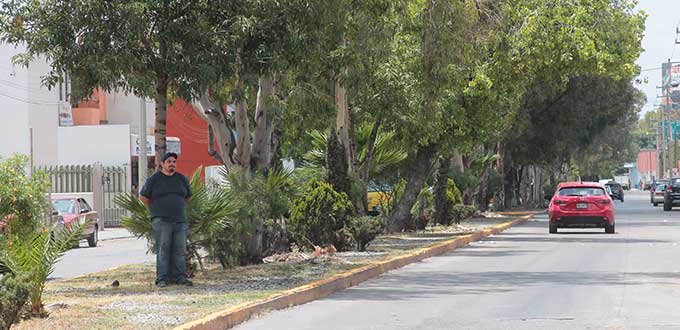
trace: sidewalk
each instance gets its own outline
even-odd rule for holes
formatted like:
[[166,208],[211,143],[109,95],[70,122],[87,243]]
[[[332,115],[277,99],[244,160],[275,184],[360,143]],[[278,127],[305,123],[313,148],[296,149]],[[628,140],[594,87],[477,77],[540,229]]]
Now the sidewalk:
[[115,239],[118,239],[134,237],[135,236],[125,228],[119,227],[111,227],[103,229],[99,233],[99,240],[103,241]]

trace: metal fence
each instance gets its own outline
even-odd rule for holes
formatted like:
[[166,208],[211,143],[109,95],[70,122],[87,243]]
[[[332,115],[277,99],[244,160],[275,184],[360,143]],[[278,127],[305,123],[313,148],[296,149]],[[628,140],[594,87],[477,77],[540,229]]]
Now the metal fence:
[[103,167],[101,180],[103,189],[102,198],[103,211],[102,218],[106,226],[120,226],[120,221],[121,217],[126,215],[126,210],[121,208],[115,204],[114,200],[116,196],[127,192],[127,181],[128,183],[127,171],[125,167]]
[[126,215],[127,211],[119,207],[113,202],[116,195],[128,192],[128,172],[126,166],[102,166],[98,164],[94,165],[66,165],[39,167],[34,170],[43,171],[47,173],[50,181],[50,193],[71,193],[92,192],[95,206],[105,227],[110,226],[120,226],[121,217]]
[[50,184],[50,192],[59,193],[93,192],[92,182],[93,180],[93,165],[63,165],[61,166],[54,166],[38,167],[37,170],[46,172],[49,176]]

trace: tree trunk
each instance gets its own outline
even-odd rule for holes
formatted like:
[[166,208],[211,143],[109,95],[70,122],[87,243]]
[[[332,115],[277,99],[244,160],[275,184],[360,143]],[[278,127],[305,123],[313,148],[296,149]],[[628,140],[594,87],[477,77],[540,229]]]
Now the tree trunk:
[[248,258],[248,263],[260,263],[262,260],[264,247],[263,243],[264,233],[264,221],[261,216],[250,220],[250,227],[248,233],[247,243],[245,247]]
[[446,191],[448,184],[448,177],[449,167],[451,163],[449,159],[444,158],[440,158],[438,164],[438,168],[436,176],[436,181],[434,187],[434,221],[439,224],[446,225],[450,225],[451,215],[451,210],[452,206],[451,202],[447,197]]
[[237,134],[237,140],[235,162],[246,170],[249,169],[251,148],[250,141],[249,120],[245,100],[238,100],[235,105],[235,123]]
[[370,134],[366,153],[365,158],[362,165],[360,178],[363,183],[367,185],[370,179],[370,167],[373,160],[375,146],[377,138],[382,121],[381,119],[377,119],[374,123]]
[[[167,78],[165,77],[158,81],[156,85],[155,108],[155,128],[154,132],[155,140],[155,159],[156,167],[159,168],[164,154],[165,154],[167,149],[166,141],[167,105],[167,93],[168,85]],[[146,133],[141,130],[140,136],[143,137]]]
[[[209,148],[209,154],[226,166],[227,170],[231,169],[235,165],[234,154],[236,147],[236,138],[233,133],[233,128],[226,115],[218,105],[212,103],[208,98],[208,91],[203,94],[200,99],[192,101],[192,107],[195,113],[205,120],[209,126],[208,138]],[[212,145],[217,142],[217,149]]]
[[462,155],[456,147],[453,147],[452,150],[451,164],[451,168],[462,173],[464,173],[464,168],[463,157]]
[[350,115],[348,103],[347,92],[345,88],[340,84],[339,80],[336,80],[335,85],[336,124],[336,133],[340,142],[345,149],[345,153],[347,158],[347,163],[350,167],[354,162],[354,153],[351,146],[350,135]]
[[431,171],[434,158],[437,152],[437,145],[430,145],[426,146],[420,146],[417,151],[415,159],[407,175],[407,184],[402,195],[395,208],[391,213],[388,220],[388,232],[400,232],[407,228],[407,225],[410,218],[410,211],[415,202],[418,195],[424,184],[427,177]]
[[259,88],[257,96],[256,112],[255,117],[255,125],[253,137],[253,143],[250,158],[250,166],[251,170],[260,170],[266,172],[270,166],[271,162],[271,143],[273,123],[273,115],[270,108],[271,102],[271,98],[274,93],[274,87],[275,81],[273,77],[269,76],[264,76],[259,78]]

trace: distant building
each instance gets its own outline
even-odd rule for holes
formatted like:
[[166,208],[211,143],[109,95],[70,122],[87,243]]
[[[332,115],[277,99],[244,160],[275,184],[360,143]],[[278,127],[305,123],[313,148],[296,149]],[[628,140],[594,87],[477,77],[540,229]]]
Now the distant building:
[[646,184],[652,181],[657,177],[658,169],[657,165],[658,163],[658,159],[657,150],[653,149],[641,149],[638,154],[636,164],[636,169],[638,173],[639,177],[638,182],[641,178]]

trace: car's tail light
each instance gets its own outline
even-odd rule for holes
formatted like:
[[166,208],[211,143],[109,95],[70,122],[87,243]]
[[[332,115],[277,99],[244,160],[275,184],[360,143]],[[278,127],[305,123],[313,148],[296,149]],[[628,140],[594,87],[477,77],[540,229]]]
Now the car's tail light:
[[556,200],[553,202],[557,205],[566,205],[567,203],[567,201],[565,200]]
[[598,200],[597,203],[600,204],[610,204],[610,200],[608,199],[604,199],[602,200]]
[[669,185],[666,187],[666,191],[671,192],[672,192],[672,187],[673,186]]

